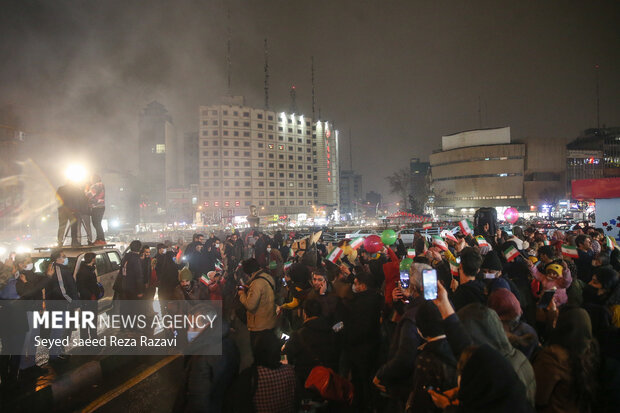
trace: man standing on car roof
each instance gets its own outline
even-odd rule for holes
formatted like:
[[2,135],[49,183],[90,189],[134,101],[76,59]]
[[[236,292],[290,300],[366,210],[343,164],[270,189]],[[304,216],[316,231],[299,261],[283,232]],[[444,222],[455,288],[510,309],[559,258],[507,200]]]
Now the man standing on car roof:
[[71,232],[71,247],[80,247],[79,234],[79,224],[81,220],[81,213],[85,206],[85,196],[82,190],[73,181],[57,188],[56,196],[59,203],[58,210],[58,218],[59,224],[57,236],[58,245],[62,247],[64,240],[67,221],[69,221]]
[[89,187],[86,192],[88,199],[93,226],[95,227],[96,233],[96,239],[94,243],[96,245],[106,245],[104,231],[101,223],[105,209],[105,188],[99,175],[92,175]]

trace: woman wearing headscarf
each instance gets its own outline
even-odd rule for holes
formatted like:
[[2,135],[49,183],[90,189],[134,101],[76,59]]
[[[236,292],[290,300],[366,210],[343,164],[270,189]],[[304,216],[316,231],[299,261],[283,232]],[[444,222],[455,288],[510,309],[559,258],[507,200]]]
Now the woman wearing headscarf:
[[561,311],[555,328],[551,334],[547,346],[542,349],[534,361],[534,368],[537,383],[536,406],[539,412],[561,412],[566,413],[591,412],[597,389],[599,361],[599,345],[593,337],[590,318],[585,310],[580,308],[568,308],[564,311]]
[[533,408],[527,400],[524,387],[507,360],[497,351],[487,344],[478,347],[474,346],[466,348],[459,359],[458,367],[458,387],[441,394],[433,390],[428,390],[436,406],[444,409],[445,412],[468,413],[472,412],[481,413],[487,412],[500,413],[521,413],[534,412]]

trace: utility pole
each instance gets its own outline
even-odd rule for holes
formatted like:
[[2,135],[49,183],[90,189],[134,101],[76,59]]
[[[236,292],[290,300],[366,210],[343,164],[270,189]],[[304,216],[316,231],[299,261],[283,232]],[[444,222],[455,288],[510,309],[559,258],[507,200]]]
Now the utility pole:
[[600,103],[599,82],[599,70],[600,66],[597,64],[593,67],[595,67],[596,85],[596,103],[597,125],[597,129],[600,129]]
[[311,56],[311,75],[312,95],[312,120],[315,121],[315,86],[314,65],[314,56]]
[[296,86],[294,85],[292,85],[290,89],[289,94],[291,99],[291,103],[290,112],[294,114],[297,113],[296,100]]
[[230,7],[228,7],[227,12],[227,32],[228,36],[227,41],[227,58],[226,56],[227,64],[227,87],[228,95],[232,97],[231,86],[231,20]]

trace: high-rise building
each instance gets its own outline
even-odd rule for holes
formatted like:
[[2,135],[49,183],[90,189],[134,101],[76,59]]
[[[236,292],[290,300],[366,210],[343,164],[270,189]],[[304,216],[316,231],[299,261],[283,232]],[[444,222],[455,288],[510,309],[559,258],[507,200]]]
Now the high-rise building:
[[315,207],[338,207],[338,165],[337,134],[327,122],[313,123],[312,119],[303,115],[253,108],[245,105],[244,97],[229,97],[226,104],[200,106],[199,153],[199,202],[206,220],[217,221],[222,218],[247,215],[249,206],[255,205],[261,215],[311,213]]
[[355,216],[359,215],[359,205],[362,201],[363,196],[362,189],[362,175],[356,173],[350,170],[342,170],[340,173],[340,210],[341,214],[351,214]]
[[17,221],[15,218],[20,212],[22,206],[23,184],[21,176],[22,171],[18,161],[22,159],[21,148],[24,142],[24,133],[15,128],[3,126],[0,126],[0,178],[3,183],[0,189],[0,229],[4,231]]
[[198,185],[199,181],[199,132],[189,132],[184,134],[183,156],[180,162],[183,166],[184,185],[187,186],[194,185]]
[[419,158],[410,158],[410,188],[409,190],[411,205],[415,213],[420,214],[424,212],[424,207],[428,200],[429,192],[429,186],[430,162],[421,162]]
[[138,178],[140,198],[141,221],[145,223],[154,222],[166,222],[167,188],[178,186],[177,153],[177,142],[175,129],[170,115],[164,106],[157,101],[153,101],[146,106],[139,118],[139,163]]

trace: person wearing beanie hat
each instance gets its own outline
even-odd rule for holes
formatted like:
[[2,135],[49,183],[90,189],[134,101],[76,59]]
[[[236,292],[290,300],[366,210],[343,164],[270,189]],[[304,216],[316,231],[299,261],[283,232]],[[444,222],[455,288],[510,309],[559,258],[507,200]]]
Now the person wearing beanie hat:
[[519,302],[513,293],[507,289],[501,288],[491,292],[488,301],[488,306],[498,314],[509,341],[513,346],[522,352],[530,360],[535,351],[539,346],[539,342],[537,334],[534,328],[520,319],[522,312]]
[[431,387],[438,389],[450,389],[457,386],[457,361],[447,340],[444,330],[440,311],[432,301],[425,301],[418,306],[416,314],[416,321],[419,334],[426,341],[418,349],[418,353],[415,364],[413,379],[413,386],[406,405],[406,412],[432,412],[437,411],[427,389]]
[[173,296],[173,300],[180,300],[178,301],[188,300],[192,301],[197,300],[204,300],[208,299],[208,291],[207,287],[193,280],[193,274],[187,265],[178,272],[179,283],[175,289]]
[[484,258],[481,268],[481,272],[483,275],[485,282],[486,291],[487,295],[498,289],[502,288],[510,290],[515,295],[521,304],[521,295],[515,283],[509,278],[502,274],[502,263],[496,251],[490,251]]

